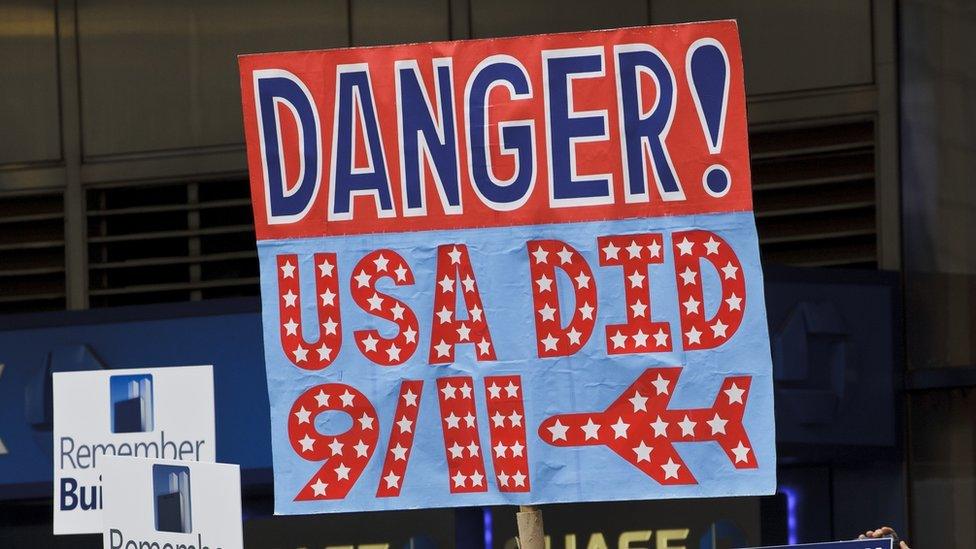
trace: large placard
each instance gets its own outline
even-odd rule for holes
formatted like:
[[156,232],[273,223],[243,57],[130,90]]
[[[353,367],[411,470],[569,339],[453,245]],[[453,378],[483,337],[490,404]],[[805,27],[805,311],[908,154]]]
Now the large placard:
[[265,354],[271,406],[276,512],[287,514],[453,506],[770,494],[776,485],[771,368],[757,237],[752,209],[742,64],[736,24],[721,22],[485,40],[241,56],[240,62],[244,120],[261,270]]

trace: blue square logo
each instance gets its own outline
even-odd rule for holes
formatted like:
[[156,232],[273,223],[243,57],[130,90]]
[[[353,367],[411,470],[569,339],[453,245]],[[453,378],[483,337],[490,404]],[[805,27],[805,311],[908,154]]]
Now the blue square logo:
[[152,473],[153,479],[153,498],[155,525],[155,529],[162,532],[191,533],[192,528],[190,479],[189,467],[168,465],[154,464]]
[[111,425],[112,433],[123,433],[146,432],[153,430],[154,417],[153,410],[153,379],[151,374],[139,374],[137,375],[125,375],[111,376],[109,380],[110,386],[110,403]]

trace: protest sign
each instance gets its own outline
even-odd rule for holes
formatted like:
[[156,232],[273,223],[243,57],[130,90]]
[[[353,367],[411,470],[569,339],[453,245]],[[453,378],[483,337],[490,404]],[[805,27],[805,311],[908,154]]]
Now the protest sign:
[[287,514],[455,506],[770,494],[775,486],[773,391],[758,245],[752,209],[742,64],[736,24],[722,22],[485,40],[241,56],[240,61],[244,122],[260,261],[265,353],[271,409],[276,511]]
[[754,549],[857,549],[894,549],[893,538],[878,538],[874,539],[828,542],[817,543],[763,547]]
[[108,549],[127,549],[131,547],[148,547],[163,549],[243,549],[239,465],[107,456],[103,466],[103,484],[106,497],[103,512],[103,548]]
[[113,455],[200,461],[215,461],[215,435],[212,367],[208,366],[66,372],[53,374],[54,498],[54,534],[98,533],[102,531],[103,490],[101,480],[102,466],[106,457]]

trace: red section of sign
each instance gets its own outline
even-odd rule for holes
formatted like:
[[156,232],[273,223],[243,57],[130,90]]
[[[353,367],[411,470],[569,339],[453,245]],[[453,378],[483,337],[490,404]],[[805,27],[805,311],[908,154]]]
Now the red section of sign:
[[549,417],[540,424],[538,433],[543,440],[555,446],[605,445],[660,484],[697,484],[696,479],[673,446],[674,442],[716,441],[724,450],[733,466],[738,469],[755,469],[758,465],[742,422],[743,413],[747,403],[751,381],[751,376],[734,376],[725,378],[711,408],[679,410],[667,408],[681,373],[681,368],[652,368],[647,370],[603,412],[566,414]]
[[[752,210],[742,63],[735,21],[705,23],[493,39],[241,56],[239,60],[244,123],[257,236],[261,239],[483,227],[647,217]],[[294,218],[268,223],[267,175],[255,98],[255,71],[284,70],[301,82],[311,99],[320,127],[318,174],[319,184],[307,210]],[[621,86],[616,49],[630,46],[655,49],[663,56],[674,81],[674,109],[663,140],[682,192],[665,197],[647,170],[646,195],[631,195],[625,187],[625,142],[620,105]],[[435,60],[450,60],[454,119],[460,196],[459,208],[449,208],[438,194],[429,160],[421,155],[420,171],[424,173],[423,193],[426,198],[424,212],[407,212],[397,109],[396,61],[415,62],[435,114],[440,112],[436,85]],[[577,176],[607,175],[611,191],[603,200],[554,201],[550,135],[553,114],[547,111],[544,52],[592,47],[602,55],[603,73],[576,79],[568,86],[575,112],[605,112],[606,137],[582,140],[572,145]],[[383,162],[393,209],[380,217],[373,191],[351,193],[352,210],[347,219],[330,214],[329,200],[335,168],[331,152],[335,146],[337,70],[341,65],[367,65],[381,144],[376,152],[367,154],[361,104],[352,109],[352,167],[354,171]],[[515,172],[515,157],[500,145],[500,132],[508,122],[531,121],[534,139],[531,157],[534,178],[525,200],[509,210],[490,207],[476,189],[470,170],[475,160],[487,158],[495,175],[502,180]],[[717,142],[711,138],[697,107],[697,94],[688,73],[688,60],[696,41],[708,38],[722,45],[728,60],[728,90]],[[503,86],[494,87],[486,100],[487,148],[472,152],[465,93],[478,66],[493,56],[509,56],[525,69],[530,89],[525,96],[516,98]],[[280,109],[284,191],[290,194],[305,165],[299,162],[300,134],[286,109]],[[639,94],[646,110],[660,97],[654,80],[638,70]],[[732,183],[724,192],[710,192],[705,181],[718,165]]]
[[318,370],[329,366],[339,352],[342,338],[336,262],[336,253],[316,253],[314,257],[316,284],[316,294],[314,298],[318,312],[319,334],[318,340],[312,343],[307,342],[302,335],[301,294],[299,281],[298,256],[295,254],[277,255],[277,270],[280,328],[280,339],[282,350],[292,363],[300,368],[310,370]]
[[[740,325],[746,303],[746,291],[745,276],[740,262],[731,246],[720,237],[709,231],[699,230],[673,233],[672,238],[681,325],[685,350],[707,349],[717,347],[731,338]],[[702,259],[707,260],[717,270],[721,285],[721,295],[716,314],[710,319],[706,319],[701,267]]]
[[387,445],[387,454],[384,461],[379,483],[376,493],[377,497],[394,497],[399,496],[403,485],[416,431],[418,413],[422,395],[423,380],[404,380],[401,384],[395,415]]
[[[303,393],[295,402],[288,417],[288,432],[289,440],[296,454],[309,461],[324,462],[321,468],[306,484],[296,496],[295,501],[323,499],[343,499],[361,475],[375,450],[378,438],[378,420],[374,407],[363,394],[351,386],[340,383],[327,383],[312,387]],[[325,411],[341,411],[349,415],[353,423],[347,431],[334,436],[323,435],[315,427],[316,416]]]
[[[591,269],[583,256],[574,248],[558,240],[534,240],[527,243],[532,284],[537,349],[539,358],[572,355],[586,344],[593,331],[598,303],[596,282]],[[569,322],[564,326],[557,291],[557,267],[571,278],[575,299]]]
[[489,376],[484,379],[491,446],[492,462],[498,488],[501,492],[529,492],[531,488],[529,469],[528,450],[526,446],[526,436],[524,398],[520,376]]
[[440,416],[448,467],[450,492],[455,493],[486,492],[488,485],[477,423],[473,379],[467,376],[440,377],[437,381]]
[[396,336],[384,339],[376,329],[355,331],[354,338],[361,353],[375,363],[384,366],[394,366],[405,363],[416,351],[419,326],[417,318],[410,307],[398,299],[377,291],[375,287],[378,280],[389,277],[397,286],[414,285],[413,272],[404,258],[392,250],[382,249],[369,253],[357,263],[350,281],[350,291],[354,300],[363,310],[372,315],[395,323],[398,328]]

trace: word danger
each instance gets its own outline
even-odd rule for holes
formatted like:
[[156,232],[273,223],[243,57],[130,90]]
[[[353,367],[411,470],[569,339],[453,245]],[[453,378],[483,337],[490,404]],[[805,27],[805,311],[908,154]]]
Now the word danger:
[[[649,265],[663,263],[667,252],[673,259],[683,350],[716,348],[733,336],[741,323],[746,302],[746,286],[740,261],[726,240],[707,230],[671,232],[669,241],[660,233],[597,236],[594,240],[599,265],[591,265],[578,249],[557,239],[531,240],[525,244],[525,274],[530,278],[535,326],[533,350],[537,358],[572,356],[588,343],[595,331],[598,309],[596,268],[620,270],[624,283],[621,308],[627,322],[606,325],[601,336],[610,355],[668,352],[676,345],[669,322],[652,320]],[[340,283],[347,284],[356,307],[397,327],[388,338],[375,329],[353,330],[356,352],[380,367],[398,367],[417,355],[432,366],[453,363],[457,345],[471,345],[477,361],[523,358],[498,356],[476,276],[465,243],[450,243],[437,246],[432,317],[424,327],[410,304],[376,289],[380,280],[406,287],[417,283],[409,261],[393,249],[372,250],[357,260],[348,280],[340,281],[337,254],[325,252],[314,254],[318,339],[308,342],[300,326],[302,295],[297,253],[276,255],[280,348],[294,366],[304,370],[327,369],[340,355],[344,329],[339,299]],[[670,443],[716,440],[737,469],[757,467],[741,421],[750,385],[750,376],[728,377],[711,409],[673,410],[667,408],[681,368],[649,369],[603,412],[548,417],[538,428],[540,439],[554,446],[606,445],[660,484],[693,484],[697,481]],[[521,376],[485,376],[482,388],[470,376],[447,376],[435,380],[451,493],[484,492],[488,486],[475,402],[482,389],[490,421],[488,427],[495,482],[500,491],[527,492],[531,490]],[[298,494],[296,500],[343,499],[357,481],[378,446],[378,417],[372,402],[350,383],[323,383],[309,388],[295,400],[288,418],[288,436],[295,453],[308,461],[326,462]],[[376,497],[398,497],[409,457],[425,381],[405,380],[401,385]],[[341,411],[352,417],[352,427],[342,434],[325,436],[315,428],[315,415],[330,411]],[[704,306],[703,265],[719,274],[721,302],[709,319]],[[565,311],[557,296],[559,284],[571,281],[573,308]],[[420,330],[429,329],[429,348],[418,350]]]
[[[284,68],[253,70],[250,82],[258,136],[266,220],[269,225],[299,223],[319,201],[327,201],[325,217],[328,221],[352,220],[356,197],[379,218],[427,216],[429,208],[448,216],[472,212],[472,206],[464,203],[464,185],[472,189],[477,211],[508,212],[533,209],[535,188],[544,186],[545,204],[551,208],[574,208],[622,203],[687,202],[693,187],[695,199],[723,198],[732,187],[732,173],[715,157],[723,148],[731,69],[724,45],[711,37],[692,42],[680,59],[670,59],[649,43],[543,49],[534,54],[495,54],[462,61],[464,74],[455,74],[455,57],[405,58],[383,63],[353,62],[321,67],[328,80],[316,87]],[[680,147],[674,154],[668,141],[682,92],[692,96],[682,109],[682,122],[696,125],[695,143],[707,162],[673,161],[672,155],[689,156],[687,136],[679,136]],[[686,81],[678,81],[672,64],[681,63]],[[385,71],[377,85],[377,71]],[[430,208],[431,197],[440,204]]]

